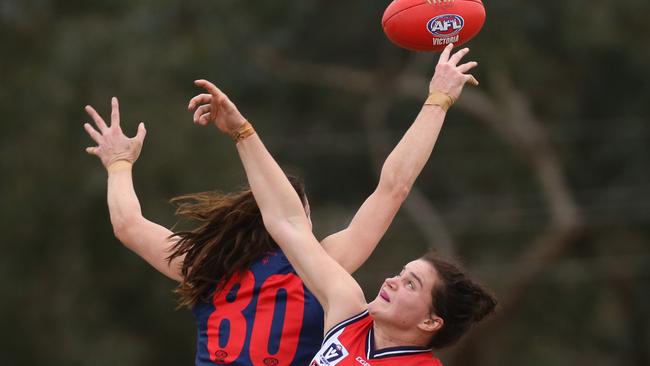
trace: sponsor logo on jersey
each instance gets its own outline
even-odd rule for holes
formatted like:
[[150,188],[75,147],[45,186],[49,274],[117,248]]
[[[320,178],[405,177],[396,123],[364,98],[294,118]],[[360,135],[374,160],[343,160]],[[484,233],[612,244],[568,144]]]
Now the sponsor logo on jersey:
[[271,357],[266,357],[268,358],[264,358],[263,362],[265,366],[276,366],[279,364],[279,360],[277,358]]
[[449,37],[457,34],[461,31],[464,26],[464,19],[460,15],[454,14],[444,14],[435,17],[429,20],[427,24],[427,30],[432,34],[437,37]]
[[218,350],[214,352],[215,362],[223,363],[228,356],[228,353],[224,350]]
[[277,253],[273,252],[270,252],[266,254],[264,258],[263,256],[262,263],[263,265],[267,265],[269,262],[272,256],[277,256]]
[[365,360],[360,356],[357,356],[355,360],[363,366],[371,366],[371,364]]

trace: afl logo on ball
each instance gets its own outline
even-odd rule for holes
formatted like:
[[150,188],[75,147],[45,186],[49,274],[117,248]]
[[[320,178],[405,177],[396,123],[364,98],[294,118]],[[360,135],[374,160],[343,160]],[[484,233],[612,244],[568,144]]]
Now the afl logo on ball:
[[427,28],[429,32],[435,36],[442,37],[447,37],[455,35],[461,31],[464,25],[464,19],[460,15],[452,14],[445,14],[434,17],[427,24]]

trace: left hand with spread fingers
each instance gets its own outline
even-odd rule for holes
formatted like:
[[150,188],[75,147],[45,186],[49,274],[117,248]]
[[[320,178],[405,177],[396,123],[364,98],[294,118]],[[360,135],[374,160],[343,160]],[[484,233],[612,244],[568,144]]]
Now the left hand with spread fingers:
[[125,161],[132,164],[137,160],[140,154],[146,133],[144,123],[139,124],[136,136],[132,138],[127,137],[123,132],[120,126],[120,122],[119,103],[117,98],[113,97],[111,101],[111,113],[110,126],[106,123],[91,105],[85,106],[85,110],[95,123],[95,128],[88,123],[84,123],[84,129],[97,144],[97,146],[85,148],[87,152],[98,157],[106,169],[118,161]]

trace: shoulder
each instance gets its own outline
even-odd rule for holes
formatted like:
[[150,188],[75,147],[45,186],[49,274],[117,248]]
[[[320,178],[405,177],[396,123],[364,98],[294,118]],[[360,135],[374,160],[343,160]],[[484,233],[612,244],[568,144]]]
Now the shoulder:
[[343,331],[347,331],[348,333],[356,329],[366,329],[372,326],[373,321],[371,316],[369,314],[367,309],[359,313],[340,322],[331,327],[325,334],[324,338],[324,342],[333,337],[334,335],[343,333]]

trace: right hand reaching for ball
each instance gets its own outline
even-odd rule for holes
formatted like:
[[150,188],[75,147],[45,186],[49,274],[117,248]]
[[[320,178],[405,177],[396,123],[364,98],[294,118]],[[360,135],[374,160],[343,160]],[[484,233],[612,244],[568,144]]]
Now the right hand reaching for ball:
[[194,84],[204,89],[209,93],[199,94],[191,99],[188,106],[188,110],[194,110],[193,121],[195,124],[206,125],[212,122],[221,132],[231,135],[236,131],[243,126],[246,121],[234,104],[222,91],[209,81],[205,80],[196,80]]
[[466,83],[476,86],[479,84],[476,78],[467,72],[479,64],[475,61],[459,64],[462,58],[469,52],[469,48],[464,48],[451,55],[453,44],[449,44],[443,51],[436,66],[435,73],[429,85],[429,93],[437,92],[441,92],[450,96],[453,100],[457,100],[461,93],[463,88]]

